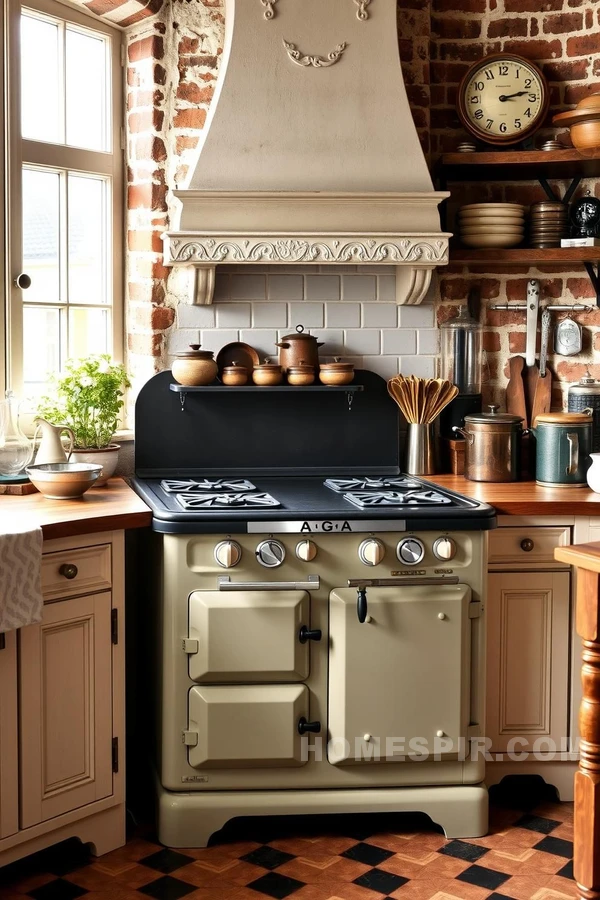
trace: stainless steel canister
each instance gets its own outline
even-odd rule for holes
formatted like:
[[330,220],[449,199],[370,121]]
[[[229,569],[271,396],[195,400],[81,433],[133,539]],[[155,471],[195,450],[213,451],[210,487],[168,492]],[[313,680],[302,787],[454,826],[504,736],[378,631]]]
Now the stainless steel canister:
[[523,418],[515,415],[498,412],[498,405],[491,404],[489,413],[484,413],[465,416],[465,428],[456,427],[452,430],[463,435],[466,441],[465,450],[465,477],[471,480],[485,482],[507,482],[519,480],[520,474],[520,454]]
[[592,377],[588,369],[580,382],[571,386],[568,392],[568,412],[581,412],[585,409],[591,409],[593,413],[592,434],[592,452],[600,452],[600,381]]

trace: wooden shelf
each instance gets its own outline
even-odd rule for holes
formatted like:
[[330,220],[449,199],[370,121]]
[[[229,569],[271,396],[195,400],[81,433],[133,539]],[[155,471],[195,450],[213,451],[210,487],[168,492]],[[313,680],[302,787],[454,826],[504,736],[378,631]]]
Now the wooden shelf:
[[596,264],[600,259],[600,247],[590,248],[554,248],[542,249],[528,248],[500,249],[496,248],[470,249],[458,247],[451,248],[449,261],[451,265],[499,264],[504,265],[563,265],[567,266],[574,263],[583,263]]
[[438,174],[444,180],[478,181],[497,180],[501,181],[532,180],[540,177],[551,178],[596,177],[600,176],[600,150],[580,151],[573,149],[554,151],[533,150],[529,151],[515,150],[466,153],[447,153],[442,155],[438,165]]

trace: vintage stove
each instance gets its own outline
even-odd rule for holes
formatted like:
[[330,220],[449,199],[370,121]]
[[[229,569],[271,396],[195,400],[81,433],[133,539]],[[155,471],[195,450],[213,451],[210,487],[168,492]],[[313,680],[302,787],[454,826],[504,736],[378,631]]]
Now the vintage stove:
[[488,830],[484,764],[474,742],[483,735],[484,659],[484,602],[487,531],[496,524],[492,508],[398,471],[398,414],[382,379],[370,372],[358,372],[353,403],[337,389],[189,389],[184,404],[171,386],[171,373],[160,373],[141,390],[136,407],[136,488],[153,509],[154,602],[157,646],[157,771],[160,840],[172,847],[201,846],[229,820],[238,816],[319,812],[424,811],[452,837],[475,837]]

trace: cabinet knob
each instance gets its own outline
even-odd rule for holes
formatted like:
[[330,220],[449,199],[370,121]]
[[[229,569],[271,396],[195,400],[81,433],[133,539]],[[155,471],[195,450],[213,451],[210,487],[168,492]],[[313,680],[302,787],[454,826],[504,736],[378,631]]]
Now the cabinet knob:
[[304,735],[306,733],[319,733],[321,730],[321,725],[320,721],[312,721],[314,722],[307,721],[305,717],[301,717],[298,723],[297,728],[300,735]]
[[312,640],[317,642],[321,640],[322,636],[322,631],[319,629],[315,629],[311,630],[304,625],[300,627],[299,636],[299,641],[303,644],[307,642]]
[[525,552],[529,552],[533,550],[534,546],[534,541],[529,538],[525,538],[520,542],[521,549]]
[[60,566],[59,570],[59,574],[70,580],[74,579],[78,573],[78,569],[76,565],[72,564],[65,563]]

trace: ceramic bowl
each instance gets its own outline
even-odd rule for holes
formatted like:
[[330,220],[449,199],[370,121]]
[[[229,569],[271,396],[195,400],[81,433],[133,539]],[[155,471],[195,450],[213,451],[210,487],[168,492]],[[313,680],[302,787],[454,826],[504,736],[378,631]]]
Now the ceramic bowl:
[[497,215],[486,217],[473,214],[460,216],[460,225],[471,225],[478,224],[483,225],[490,224],[523,225],[524,221],[524,216]]
[[68,463],[50,463],[30,466],[26,468],[26,472],[31,481],[41,494],[48,499],[73,499],[81,496],[95,483],[102,471],[102,466],[86,463],[66,462]]
[[469,204],[461,206],[460,211],[472,211],[470,210],[481,212],[497,213],[510,211],[512,214],[516,213],[523,214],[525,210],[524,206],[520,204],[504,203],[480,203],[476,204]]
[[511,226],[499,224],[484,225],[486,226],[477,225],[471,226],[461,225],[460,230],[461,234],[509,234],[520,235],[524,234],[524,226]]

